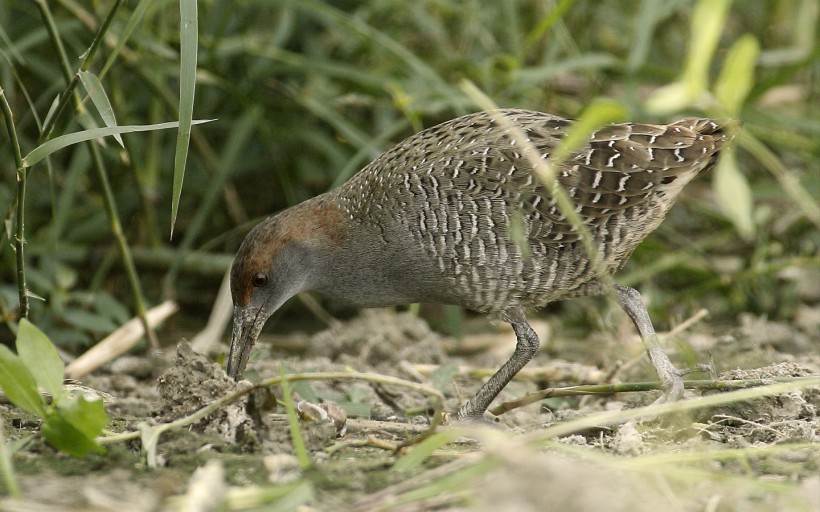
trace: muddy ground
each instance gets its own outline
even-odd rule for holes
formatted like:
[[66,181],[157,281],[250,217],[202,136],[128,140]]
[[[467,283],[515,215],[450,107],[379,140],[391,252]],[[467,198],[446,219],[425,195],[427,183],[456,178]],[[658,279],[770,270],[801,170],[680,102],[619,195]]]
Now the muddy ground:
[[[820,510],[820,388],[814,387],[651,419],[584,425],[552,437],[553,428],[606,411],[630,410],[653,402],[658,392],[559,397],[507,411],[493,427],[453,423],[438,430],[453,434],[428,441],[431,450],[402,469],[413,449],[396,449],[401,443],[427,430],[435,400],[401,386],[357,380],[291,382],[292,397],[305,409],[300,429],[312,466],[301,469],[279,386],[243,397],[195,424],[162,434],[150,469],[139,440],[109,444],[105,454],[76,459],[57,453],[37,437],[15,453],[13,462],[23,499],[0,498],[0,509],[9,511],[74,510],[114,511],[259,509],[264,510],[648,510]],[[426,385],[445,393],[445,411],[453,411],[481,385],[481,369],[495,370],[513,350],[514,334],[504,325],[485,325],[484,334],[467,336],[459,342],[439,335],[412,314],[373,310],[318,334],[261,339],[245,377],[254,381],[294,372],[370,372]],[[183,343],[158,355],[124,356],[84,379],[82,384],[105,393],[112,433],[130,431],[180,418],[248,383],[233,383],[217,363]],[[820,375],[820,312],[808,309],[799,325],[784,325],[746,314],[722,331],[701,322],[665,341],[674,360],[713,364],[716,375],[692,375],[699,379],[766,379]],[[590,383],[651,381],[652,371],[630,331],[620,339],[604,333],[582,341],[551,335],[546,322],[536,322],[543,348],[521,376],[507,387],[494,406],[542,388]],[[37,421],[5,402],[0,403],[7,442],[22,438],[38,429]],[[346,412],[346,422],[306,421],[320,403],[335,402]],[[721,394],[715,391],[687,391],[687,397]]]

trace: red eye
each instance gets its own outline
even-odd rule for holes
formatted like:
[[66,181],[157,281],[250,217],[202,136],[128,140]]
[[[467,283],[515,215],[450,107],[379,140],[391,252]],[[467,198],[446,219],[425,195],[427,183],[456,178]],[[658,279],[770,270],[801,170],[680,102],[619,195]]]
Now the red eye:
[[252,285],[255,287],[262,287],[268,283],[268,275],[264,272],[258,272],[253,276],[252,281]]

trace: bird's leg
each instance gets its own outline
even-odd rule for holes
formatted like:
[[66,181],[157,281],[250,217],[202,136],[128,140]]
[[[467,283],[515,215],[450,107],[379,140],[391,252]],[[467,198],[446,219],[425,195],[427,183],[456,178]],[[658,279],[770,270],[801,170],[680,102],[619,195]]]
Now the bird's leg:
[[645,345],[649,358],[657,373],[664,391],[664,393],[658,402],[674,401],[682,397],[684,389],[684,385],[679,372],[674,366],[662,348],[646,308],[638,291],[630,287],[615,285],[616,294],[622,308],[633,321]]
[[515,308],[504,313],[503,318],[511,324],[516,335],[517,345],[511,357],[478,391],[475,396],[460,408],[457,414],[458,419],[482,419],[490,404],[508,383],[534,356],[539,346],[538,336],[526,320],[523,311],[519,308]]

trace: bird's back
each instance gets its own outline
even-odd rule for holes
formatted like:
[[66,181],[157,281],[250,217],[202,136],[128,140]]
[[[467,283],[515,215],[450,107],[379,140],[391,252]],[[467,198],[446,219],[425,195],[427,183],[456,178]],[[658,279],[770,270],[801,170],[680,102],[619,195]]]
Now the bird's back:
[[[456,303],[483,312],[500,312],[512,306],[539,306],[558,299],[600,293],[600,287],[576,229],[559,209],[548,184],[540,182],[521,144],[532,144],[541,159],[548,161],[573,122],[541,112],[510,109],[467,115],[420,132],[383,154],[333,194],[347,218],[395,237],[412,237],[441,277],[439,283],[428,283],[423,301]],[[557,169],[558,178],[598,248],[598,255],[611,273],[621,267],[639,242],[658,226],[684,186],[701,171],[714,165],[717,153],[726,138],[715,123],[707,119],[688,118],[669,125],[619,124],[600,128],[581,149],[569,156]],[[522,131],[527,141],[517,141],[496,118],[502,114]]]

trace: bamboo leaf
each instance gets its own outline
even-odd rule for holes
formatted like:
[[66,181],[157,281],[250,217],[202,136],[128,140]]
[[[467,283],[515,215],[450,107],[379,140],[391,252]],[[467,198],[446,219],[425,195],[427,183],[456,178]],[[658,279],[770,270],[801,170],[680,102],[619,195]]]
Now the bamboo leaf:
[[197,4],[196,0],[180,0],[180,90],[179,113],[179,128],[175,156],[172,198],[171,231],[172,237],[178,210],[188,153],[193,112],[197,61],[198,27]]
[[[109,127],[116,127],[117,123],[113,109],[109,100],[98,77],[94,73],[87,71],[79,71],[79,78],[106,126]],[[124,144],[120,134],[112,134],[116,141],[124,148]]]
[[16,346],[20,358],[31,373],[37,384],[51,394],[55,402],[61,396],[64,373],[64,365],[55,347],[46,335],[32,323],[25,318],[20,321],[17,335]]
[[[136,132],[152,131],[173,128],[178,128],[179,122],[171,122],[147,125],[130,125],[114,127],[109,127],[86,130],[64,135],[51,139],[33,150],[23,158],[22,162],[24,167],[29,167],[61,149],[82,142],[116,134],[122,134]],[[213,121],[213,119],[208,120],[197,120],[192,122],[192,124],[200,124]]]

